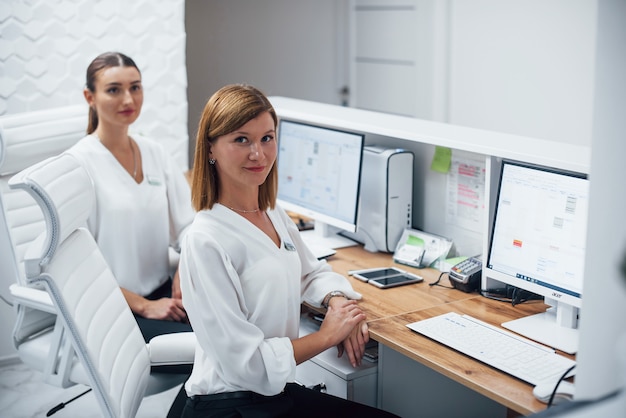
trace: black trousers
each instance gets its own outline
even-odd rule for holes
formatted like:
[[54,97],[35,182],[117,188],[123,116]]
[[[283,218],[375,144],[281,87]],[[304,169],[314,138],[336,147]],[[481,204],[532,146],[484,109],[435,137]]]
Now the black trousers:
[[296,417],[300,418],[339,417],[343,418],[352,416],[389,418],[397,416],[388,412],[306,388],[294,383],[289,383],[282,393],[274,396],[265,396],[246,391],[212,395],[196,396],[188,399],[181,418],[271,418]]

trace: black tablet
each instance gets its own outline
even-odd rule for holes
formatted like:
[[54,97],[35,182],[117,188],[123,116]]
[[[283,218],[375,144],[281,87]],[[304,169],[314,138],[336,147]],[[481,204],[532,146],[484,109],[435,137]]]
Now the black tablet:
[[380,288],[388,288],[407,284],[416,283],[423,281],[422,277],[394,267],[387,267],[385,268],[379,268],[360,270],[352,272],[353,276],[358,279]]

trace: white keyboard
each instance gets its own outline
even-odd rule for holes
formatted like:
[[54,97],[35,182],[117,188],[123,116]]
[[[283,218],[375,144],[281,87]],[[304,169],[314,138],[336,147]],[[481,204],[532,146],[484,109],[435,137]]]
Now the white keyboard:
[[557,354],[554,350],[466,315],[451,312],[406,325],[411,329],[460,352],[529,383],[535,385],[552,378],[556,382],[569,368],[575,365],[575,361]]

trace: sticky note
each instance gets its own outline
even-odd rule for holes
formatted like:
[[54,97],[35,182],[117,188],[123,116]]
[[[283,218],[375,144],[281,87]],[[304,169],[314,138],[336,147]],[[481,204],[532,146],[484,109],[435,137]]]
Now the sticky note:
[[412,235],[409,234],[408,238],[406,243],[410,245],[415,246],[424,247],[425,245],[424,240],[419,237]]
[[449,172],[451,166],[451,162],[452,150],[446,147],[436,146],[435,149],[435,153],[431,165],[431,170],[436,171],[441,173],[445,173]]

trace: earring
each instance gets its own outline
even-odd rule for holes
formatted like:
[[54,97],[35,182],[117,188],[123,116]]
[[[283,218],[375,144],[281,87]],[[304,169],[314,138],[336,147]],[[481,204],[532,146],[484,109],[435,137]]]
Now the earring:
[[216,161],[215,159],[211,158],[210,158],[208,162],[209,162],[210,165],[214,165]]

